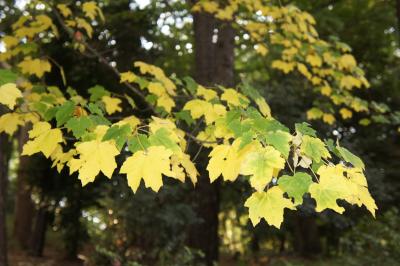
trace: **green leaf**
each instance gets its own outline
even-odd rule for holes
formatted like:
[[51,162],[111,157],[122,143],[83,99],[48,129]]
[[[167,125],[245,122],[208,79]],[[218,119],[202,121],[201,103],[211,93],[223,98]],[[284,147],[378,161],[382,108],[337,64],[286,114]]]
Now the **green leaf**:
[[129,135],[131,134],[132,130],[130,125],[128,124],[124,124],[126,125],[118,126],[120,125],[115,125],[109,128],[103,137],[103,141],[111,140],[111,139],[115,140],[118,149],[121,150],[123,146],[127,141]]
[[192,117],[189,110],[181,110],[183,111],[173,113],[178,120],[185,121],[188,126],[192,125],[195,121]]
[[197,89],[198,85],[191,77],[187,76],[182,79],[185,81],[186,85],[186,87],[191,94],[194,95],[196,94]]
[[106,90],[105,89],[103,86],[97,85],[95,86],[88,89],[90,90],[88,90],[91,95],[90,97],[90,101],[95,101],[99,100],[104,96],[110,96],[110,92]]
[[89,115],[90,118],[92,122],[96,125],[107,125],[107,126],[111,125],[111,122],[108,120],[103,116],[93,115]]
[[128,148],[130,152],[134,153],[140,150],[142,150],[146,149],[151,146],[147,136],[143,134],[137,134],[137,135],[131,138],[128,142]]
[[329,152],[326,148],[325,145],[320,139],[312,137],[306,135],[302,137],[302,142],[300,147],[300,151],[308,157],[312,159],[314,161],[318,163],[321,161],[321,158],[330,158],[330,156]]
[[125,99],[127,100],[129,104],[133,109],[136,108],[136,105],[133,99],[133,98],[126,94],[124,94]]
[[9,70],[5,69],[0,69],[0,86],[1,86],[7,83],[15,83],[18,77],[17,74],[16,74]]
[[96,114],[100,116],[104,116],[104,114],[102,110],[99,106],[100,105],[98,105],[94,103],[89,103],[88,106],[89,111],[93,114]]
[[57,112],[59,108],[60,107],[52,107],[48,108],[47,107],[45,104],[44,106],[46,106],[45,108],[47,108],[46,110],[43,115],[43,117],[46,121],[50,121],[51,120],[55,117]]
[[173,151],[179,151],[180,149],[178,145],[170,138],[170,132],[165,128],[160,128],[153,134],[149,136],[149,141],[151,145],[156,146],[163,146]]
[[71,130],[73,135],[77,138],[81,138],[86,132],[87,129],[93,126],[93,122],[92,121],[89,117],[85,116],[81,116],[83,117],[74,117],[68,120],[68,121],[66,124],[67,129]]
[[57,128],[63,125],[65,123],[73,116],[75,108],[75,103],[71,101],[68,101],[59,107],[56,113]]
[[275,131],[279,130],[290,133],[289,132],[289,129],[278,121],[274,119],[270,118],[265,118],[261,117],[259,118],[254,120],[254,127],[259,131],[262,133],[266,133],[270,131]]
[[302,204],[303,200],[303,195],[307,192],[308,192],[309,187],[312,183],[312,177],[306,173],[298,172],[292,176],[284,175],[279,178],[278,183],[279,187],[285,192],[289,195],[287,196],[294,198],[294,202],[297,206],[298,205]]
[[364,163],[363,162],[359,157],[355,155],[345,148],[343,147],[337,146],[337,149],[345,161],[350,163],[354,166],[358,168],[364,169],[365,167]]
[[280,130],[272,132],[268,132],[265,136],[265,140],[267,144],[271,145],[276,149],[283,154],[285,158],[288,158],[290,150],[290,143],[292,139],[292,135],[286,132]]
[[312,128],[311,128],[309,123],[304,122],[302,123],[297,123],[295,124],[295,128],[296,132],[301,133],[303,135],[308,135],[314,137],[316,137],[316,131]]

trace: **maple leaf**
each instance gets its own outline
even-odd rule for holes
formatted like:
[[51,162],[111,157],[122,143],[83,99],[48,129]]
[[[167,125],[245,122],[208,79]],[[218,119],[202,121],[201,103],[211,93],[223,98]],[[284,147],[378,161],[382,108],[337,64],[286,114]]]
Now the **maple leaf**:
[[195,119],[199,118],[204,115],[206,124],[210,124],[217,120],[218,118],[223,117],[226,113],[226,107],[220,104],[212,104],[209,102],[203,100],[195,99],[194,100],[188,101],[185,105],[183,109],[184,110],[189,110],[191,114],[191,116]]
[[318,119],[322,117],[323,116],[323,112],[319,108],[315,108],[315,107],[307,111],[306,116],[307,114],[307,119],[310,120]]
[[[71,174],[77,171],[79,172],[79,178],[84,186],[90,182],[93,182],[96,176],[101,172],[110,179],[114,170],[117,166],[115,159],[115,157],[120,153],[114,144],[110,141],[102,141],[98,139],[90,141],[86,142],[82,142],[76,145],[76,150],[79,156],[79,159],[71,159],[68,164],[70,168],[70,174]],[[103,133],[105,134],[105,132],[99,132],[99,138],[102,137]],[[105,128],[100,131],[104,131],[108,128]]]
[[137,77],[133,72],[129,71],[128,72],[124,72],[120,74],[120,83],[128,82],[129,83],[134,82],[137,78]]
[[71,160],[76,153],[76,150],[74,149],[69,150],[68,152],[64,153],[61,145],[58,145],[57,147],[51,155],[50,157],[53,162],[52,167],[56,167],[59,174],[64,167],[67,162]]
[[320,139],[313,137],[305,135],[304,137],[303,135],[302,142],[300,148],[301,153],[305,154],[308,157],[312,159],[317,163],[321,162],[321,158],[325,159],[330,157],[329,151],[326,149],[325,145]]
[[3,132],[4,132],[11,136],[17,131],[19,125],[24,125],[25,123],[21,118],[21,117],[19,114],[15,113],[9,113],[2,115],[0,118],[0,133]]
[[282,154],[286,159],[289,155],[290,147],[290,143],[292,139],[292,135],[288,133],[281,130],[276,130],[278,131],[268,132],[265,136],[265,140],[267,144],[271,145],[277,150],[282,153]]
[[120,169],[120,173],[127,174],[128,184],[135,193],[139,186],[142,179],[143,179],[146,187],[150,188],[156,192],[160,189],[163,184],[162,178],[162,174],[167,176],[174,177],[175,173],[171,171],[170,166],[170,157],[173,153],[172,151],[167,149],[163,146],[151,146],[146,150],[141,150],[136,152],[125,161]]
[[279,60],[276,60],[272,62],[272,67],[278,69],[282,71],[286,74],[294,70],[295,65],[296,64],[292,63]]
[[343,70],[343,69],[352,70],[357,64],[355,58],[350,54],[345,54],[340,57],[338,61],[339,68]]
[[247,199],[244,206],[249,208],[249,217],[252,222],[253,226],[257,225],[260,222],[261,218],[264,218],[268,224],[279,228],[283,220],[284,210],[285,208],[294,209],[293,203],[288,199],[284,198],[283,191],[278,187],[276,186],[271,188],[266,192],[255,192]]
[[16,86],[16,84],[12,83],[8,83],[1,86],[0,87],[0,104],[3,104],[9,107],[11,110],[14,109],[14,108],[16,104],[16,100],[21,97],[22,97],[22,93],[21,92]]
[[336,120],[334,116],[332,114],[324,113],[322,117],[322,120],[326,123],[330,125],[334,124],[335,120]]
[[22,73],[32,75],[36,75],[39,79],[43,76],[45,72],[49,72],[51,71],[51,67],[50,63],[46,60],[36,59],[31,59],[30,57],[26,57],[23,61],[18,64],[18,67],[22,68],[21,69]]
[[320,177],[319,178],[319,183],[314,183],[310,185],[309,190],[311,197],[315,199],[316,203],[316,211],[319,212],[329,208],[341,214],[344,210],[344,208],[337,205],[337,200],[342,199],[344,200],[349,197],[351,193],[348,182],[343,175],[343,171],[339,168],[334,166],[321,166],[317,173]]
[[261,113],[266,117],[271,117],[271,109],[267,102],[266,103],[265,99],[261,97],[257,97],[255,100],[255,102],[257,105]]
[[322,61],[320,57],[319,56],[314,54],[315,55],[307,55],[306,60],[306,61],[311,64],[309,65],[316,67],[320,67],[322,65]]
[[31,155],[40,152],[42,152],[45,156],[47,158],[52,154],[57,147],[59,142],[60,144],[63,140],[62,133],[60,129],[56,128],[52,129],[50,124],[46,122],[39,122],[34,124],[32,130],[29,131],[29,136],[30,140],[23,146],[23,150],[22,155]]
[[221,175],[222,175],[225,181],[233,181],[237,178],[240,173],[243,161],[248,153],[255,149],[259,148],[256,142],[246,145],[244,148],[240,149],[242,139],[238,138],[230,145],[223,144],[215,147],[213,149],[209,155],[210,159],[207,168],[209,175],[210,181],[213,182]]
[[104,96],[100,99],[102,99],[102,101],[105,105],[106,112],[110,115],[116,112],[121,112],[122,110],[123,109],[119,106],[122,101],[118,98],[116,98],[108,96]]
[[306,173],[298,172],[294,174],[293,175],[293,176],[284,175],[279,178],[278,183],[279,187],[285,192],[289,195],[287,196],[294,198],[294,203],[297,205],[302,204],[303,200],[303,196],[307,191],[308,193],[309,186],[313,183],[312,180],[311,176]]
[[83,3],[82,8],[82,9],[86,16],[92,20],[95,20],[95,17],[98,15],[103,22],[105,20],[101,9],[97,6],[96,2],[92,1],[87,2]]
[[365,167],[365,166],[362,160],[357,156],[352,153],[347,149],[343,147],[338,146],[336,147],[340,154],[343,158],[346,161],[350,163],[354,166],[358,168],[364,169]]
[[271,180],[273,176],[274,169],[284,169],[285,160],[281,156],[280,152],[271,146],[267,146],[267,147],[259,149],[255,151],[248,154],[247,155],[241,167],[241,174],[247,175],[251,175],[250,180],[250,185],[258,191],[262,191],[265,187]]
[[343,119],[347,119],[351,118],[353,114],[352,111],[348,110],[350,109],[345,108],[341,108],[340,111],[339,111]]
[[221,96],[221,100],[223,100],[227,102],[229,104],[235,106],[239,106],[245,108],[248,106],[249,102],[248,98],[238,92],[233,89],[225,89],[223,94]]
[[209,101],[217,97],[217,92],[213,90],[204,88],[203,86],[199,85],[198,86],[196,93],[197,96],[201,96],[207,101]]
[[69,7],[65,4],[57,4],[57,9],[59,9],[59,10],[63,16],[63,17],[67,17],[73,14],[72,13],[72,12],[70,8],[67,8]]
[[346,171],[347,181],[348,179],[349,187],[352,193],[345,200],[352,204],[357,204],[360,208],[363,204],[369,211],[375,218],[375,212],[378,208],[374,200],[371,196],[368,190],[367,185],[367,181],[365,176],[363,173],[361,168],[344,168],[344,171]]

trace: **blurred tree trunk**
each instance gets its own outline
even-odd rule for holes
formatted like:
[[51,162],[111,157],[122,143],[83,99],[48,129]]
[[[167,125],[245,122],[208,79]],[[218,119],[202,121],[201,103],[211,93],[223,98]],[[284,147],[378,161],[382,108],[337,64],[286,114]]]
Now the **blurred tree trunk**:
[[[220,22],[208,14],[196,13],[193,15],[194,21],[194,26],[195,72],[195,79],[199,84],[207,86],[217,84],[231,87],[234,83],[234,30],[229,24]],[[196,211],[202,220],[202,222],[193,228],[190,236],[189,243],[192,247],[201,250],[205,255],[205,260],[207,265],[212,265],[218,261],[219,249],[218,223],[220,183],[221,182],[217,181],[211,184],[206,170],[207,154],[203,153],[198,158],[198,167],[200,175],[194,194],[194,201],[196,205]],[[218,33],[216,30],[218,26]]]
[[294,245],[295,250],[300,256],[308,258],[317,256],[322,253],[322,248],[320,240],[320,237],[317,224],[316,223],[316,218],[311,216],[307,216],[304,214],[299,213],[294,215],[294,234],[295,238]]
[[[20,162],[17,174],[17,186],[15,207],[14,228],[13,234],[17,241],[20,246],[25,249],[29,248],[29,243],[31,235],[34,213],[34,204],[31,198],[31,186],[29,183],[29,176],[32,170],[32,166],[31,159],[26,156],[20,156]],[[26,126],[20,129],[18,143],[19,141],[19,152],[22,153],[22,148],[28,139],[28,132],[30,129],[30,127]]]
[[6,206],[7,190],[9,162],[11,151],[11,143],[9,140],[8,135],[1,133],[0,136],[0,265],[4,266],[8,266],[7,234],[6,225]]
[[31,243],[30,251],[31,255],[38,257],[42,257],[44,248],[45,242],[46,234],[48,223],[48,206],[45,205],[47,204],[42,204],[36,212],[35,223],[30,239]]

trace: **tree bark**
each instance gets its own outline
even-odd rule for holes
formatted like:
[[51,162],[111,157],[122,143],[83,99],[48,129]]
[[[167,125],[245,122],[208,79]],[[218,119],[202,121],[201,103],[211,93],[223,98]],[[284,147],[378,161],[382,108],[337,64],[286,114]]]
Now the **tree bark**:
[[[213,85],[217,84],[231,87],[234,83],[234,31],[230,24],[220,22],[210,15],[202,13],[196,13],[193,15],[194,21],[195,78],[198,83],[205,86]],[[205,261],[207,265],[213,265],[218,261],[219,253],[218,219],[220,195],[220,183],[218,180],[211,184],[206,170],[207,154],[203,153],[198,157],[198,167],[200,175],[194,194],[194,199],[196,211],[203,222],[193,227],[189,241],[189,245],[202,251],[205,256]]]
[[296,241],[294,241],[294,247],[296,252],[303,257],[307,258],[311,258],[317,256],[322,253],[322,248],[320,240],[318,228],[315,217],[309,216],[305,216],[307,215],[299,213],[294,215],[294,223],[295,229],[294,234]]
[[[15,209],[14,228],[13,233],[19,245],[24,249],[28,249],[32,230],[33,219],[34,213],[34,204],[31,198],[31,187],[29,183],[29,178],[31,170],[31,159],[26,156],[20,156],[20,162],[17,174],[17,193],[16,198]],[[21,128],[19,138],[19,152],[21,153],[23,145],[25,144],[28,139],[28,135],[29,127],[25,126],[26,127]]]
[[44,246],[45,244],[46,234],[48,223],[48,206],[44,205],[38,209],[36,213],[35,224],[34,226],[32,235],[30,239],[31,241],[31,246],[30,251],[31,255],[38,257],[41,257],[43,254]]
[[4,266],[8,266],[8,256],[7,241],[6,218],[6,202],[7,194],[8,172],[8,168],[10,156],[11,147],[11,143],[9,140],[7,135],[1,132],[0,137],[0,265]]

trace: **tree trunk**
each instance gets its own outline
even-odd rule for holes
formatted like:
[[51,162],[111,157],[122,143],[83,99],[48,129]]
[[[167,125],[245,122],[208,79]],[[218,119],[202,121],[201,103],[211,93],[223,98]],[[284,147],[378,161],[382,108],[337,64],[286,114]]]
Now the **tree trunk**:
[[[217,84],[231,87],[234,83],[234,32],[232,28],[229,24],[219,22],[214,18],[208,14],[200,13],[193,14],[194,22],[194,29],[195,69],[195,78],[198,83],[205,86]],[[196,211],[203,222],[193,227],[189,241],[189,245],[202,251],[205,256],[205,261],[207,265],[212,265],[218,261],[219,249],[218,223],[220,184],[218,180],[211,184],[206,170],[207,154],[203,153],[198,158],[198,167],[200,175],[194,194],[194,199]],[[219,26],[218,33],[215,29]]]
[[[26,156],[20,156],[20,162],[17,174],[17,191],[15,207],[14,230],[14,235],[17,241],[21,248],[25,249],[29,248],[29,243],[31,235],[32,229],[33,220],[34,212],[34,205],[31,198],[31,187],[29,183],[29,178],[31,170],[31,159]],[[21,153],[23,145],[28,139],[28,135],[29,127],[25,126],[20,131],[19,140],[19,152]]]
[[294,234],[295,238],[294,245],[295,250],[300,256],[308,258],[317,256],[322,253],[322,248],[320,240],[318,228],[315,217],[307,216],[303,214],[299,213],[294,215],[294,223],[295,229]]
[[8,172],[8,165],[10,157],[11,146],[11,142],[9,140],[7,135],[1,132],[0,137],[0,265],[4,266],[8,266],[7,241],[6,218],[6,202],[7,194]]
[[34,226],[32,235],[30,241],[31,239],[31,246],[30,251],[31,255],[38,257],[42,257],[45,243],[46,234],[48,223],[48,208],[45,204],[38,209],[36,213],[35,224]]

